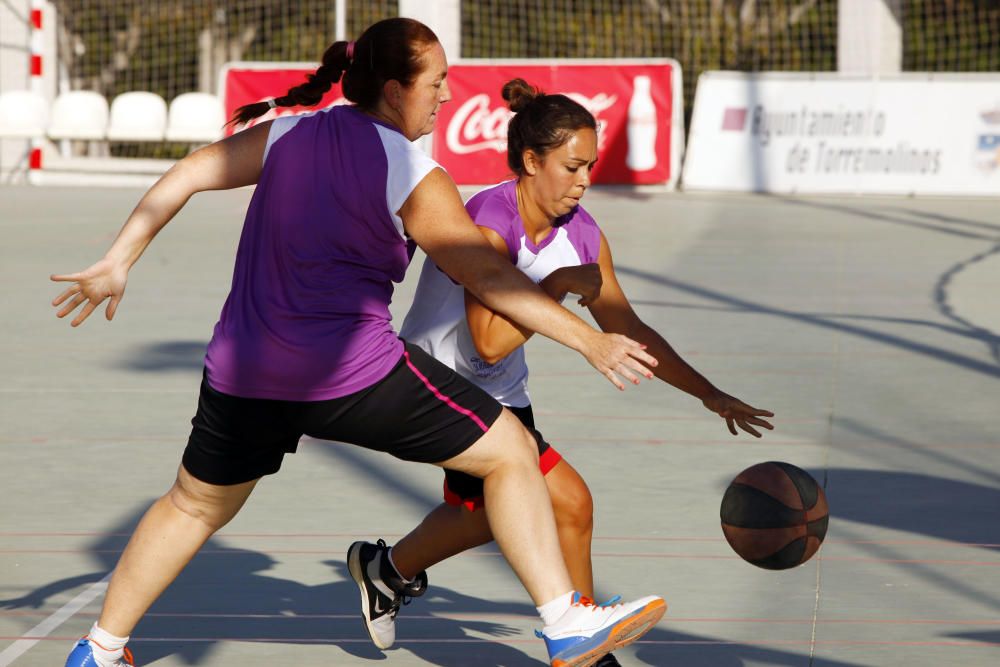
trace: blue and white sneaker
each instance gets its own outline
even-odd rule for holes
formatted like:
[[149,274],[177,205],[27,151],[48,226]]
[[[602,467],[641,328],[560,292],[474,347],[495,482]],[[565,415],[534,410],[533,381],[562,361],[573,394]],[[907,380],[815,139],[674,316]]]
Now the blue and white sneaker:
[[[65,667],[100,667],[93,653],[91,642],[88,637],[84,637],[77,642],[65,663]],[[131,652],[128,648],[124,648],[124,652],[122,658],[115,662],[111,667],[135,667],[134,659]]]
[[575,592],[570,608],[556,625],[546,627],[535,634],[546,641],[551,667],[593,667],[599,660],[612,651],[636,641],[659,621],[667,610],[664,599],[654,596],[648,596],[635,601],[604,606],[595,604],[592,600]]

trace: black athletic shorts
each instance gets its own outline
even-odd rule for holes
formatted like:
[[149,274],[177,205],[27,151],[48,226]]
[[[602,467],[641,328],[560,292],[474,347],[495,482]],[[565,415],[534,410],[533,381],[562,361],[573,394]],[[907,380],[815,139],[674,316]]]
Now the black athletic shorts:
[[[445,480],[443,490],[444,501],[448,504],[454,506],[464,506],[471,511],[484,507],[484,494],[483,480],[463,472],[445,469]],[[547,442],[539,431],[535,429],[532,409],[530,405],[525,407],[506,407],[519,419],[536,441],[539,455],[539,466],[543,475],[547,475],[558,462],[562,460],[561,455]]]
[[302,436],[348,443],[385,452],[403,460],[436,463],[461,454],[484,434],[500,415],[503,407],[488,394],[415,346],[405,343],[404,356],[382,381],[353,394],[331,400],[303,402],[235,397],[214,390],[203,377],[197,411],[182,462],[187,471],[203,482],[219,485],[239,484],[279,471],[285,453],[294,453]]

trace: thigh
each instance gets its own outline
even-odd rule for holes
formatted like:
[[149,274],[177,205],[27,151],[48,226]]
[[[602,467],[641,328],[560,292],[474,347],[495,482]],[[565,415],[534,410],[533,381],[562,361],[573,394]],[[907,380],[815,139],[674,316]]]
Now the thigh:
[[286,453],[294,452],[302,433],[285,419],[285,402],[281,401],[236,397],[214,390],[203,376],[196,415],[192,420],[192,429],[182,460],[183,467],[197,480],[212,485],[228,485],[241,484],[278,471]]
[[[446,468],[444,492],[445,500],[448,504],[454,505],[463,504],[473,509],[482,505],[483,486],[481,478],[458,470]],[[539,456],[539,466],[544,476],[562,459],[556,450],[550,446],[539,431],[535,429],[532,409],[529,405],[524,407],[507,407],[507,410],[523,424],[533,439]]]
[[461,472],[479,478],[487,477],[499,464],[517,460],[537,467],[538,463],[537,444],[518,419],[505,409],[489,430],[473,444],[459,455],[438,464],[446,469]]
[[385,379],[354,395],[308,407],[309,412],[300,423],[304,432],[314,437],[345,442],[389,453],[404,460],[437,464],[455,457],[468,449],[488,432],[502,412],[502,406],[485,392],[415,346],[407,344],[402,358]]

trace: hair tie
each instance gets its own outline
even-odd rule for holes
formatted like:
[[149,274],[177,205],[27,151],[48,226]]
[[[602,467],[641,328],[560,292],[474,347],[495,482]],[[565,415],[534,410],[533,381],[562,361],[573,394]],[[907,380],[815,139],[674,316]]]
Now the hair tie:
[[353,61],[355,46],[355,41],[348,41],[346,48],[346,57],[351,64]]
[[276,99],[272,98],[266,101],[269,109],[273,109],[277,107]]

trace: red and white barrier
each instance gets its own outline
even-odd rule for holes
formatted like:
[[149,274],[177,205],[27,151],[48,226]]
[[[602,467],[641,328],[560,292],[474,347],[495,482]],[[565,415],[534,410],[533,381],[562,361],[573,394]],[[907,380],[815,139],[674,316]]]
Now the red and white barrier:
[[[43,77],[45,64],[44,59],[45,44],[43,28],[44,8],[45,0],[31,0],[30,7],[29,69],[30,79],[30,90],[35,93],[44,96],[45,90]],[[42,166],[42,139],[36,138],[31,139],[29,159],[29,170],[40,170]]]

